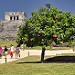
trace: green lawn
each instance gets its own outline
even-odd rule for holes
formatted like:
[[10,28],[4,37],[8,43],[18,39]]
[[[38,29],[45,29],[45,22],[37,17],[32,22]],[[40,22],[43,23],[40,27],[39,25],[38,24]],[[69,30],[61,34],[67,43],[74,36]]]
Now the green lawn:
[[16,47],[17,44],[16,41],[0,41],[0,44],[3,48],[5,46],[10,47],[10,44],[12,44]]
[[[10,44],[13,44],[15,48],[17,45],[16,41],[0,41],[0,44],[3,48],[5,46],[10,47]],[[50,48],[50,46],[47,46],[46,49],[49,50],[53,50],[51,49],[56,50],[62,50],[71,49],[75,49],[75,47],[54,47]],[[25,49],[39,49],[39,50],[43,48],[40,46],[30,47],[26,47],[26,46],[25,44]]]
[[[75,63],[54,63],[56,62],[52,63],[40,63],[39,60],[40,62],[40,57],[38,56],[31,56],[15,61],[3,64],[0,64],[0,75],[75,75]],[[61,56],[75,56],[75,54],[65,54],[63,55],[58,55]],[[45,58],[45,59],[49,58],[52,56],[48,56],[46,57]]]
[[[51,49],[50,48],[50,46],[47,46],[46,48],[47,50],[66,50],[71,49],[75,49],[75,47],[54,47]],[[41,50],[43,48],[40,46],[36,46],[34,47],[25,47],[25,49],[31,49],[35,50],[36,49]]]
[[[0,41],[0,44],[2,47],[7,46],[9,48],[10,48],[10,44],[13,44],[16,49],[17,44],[16,41]],[[50,49],[50,46],[47,46],[46,49],[49,50],[66,50],[71,49],[75,49],[75,47],[52,47],[52,49]],[[43,48],[40,46],[30,47],[26,47],[26,46],[25,44],[25,49],[35,50],[36,49],[41,50]],[[3,50],[2,48],[2,57],[4,55]],[[10,51],[10,49],[8,53],[9,55]],[[20,46],[20,48],[21,48],[21,47]]]

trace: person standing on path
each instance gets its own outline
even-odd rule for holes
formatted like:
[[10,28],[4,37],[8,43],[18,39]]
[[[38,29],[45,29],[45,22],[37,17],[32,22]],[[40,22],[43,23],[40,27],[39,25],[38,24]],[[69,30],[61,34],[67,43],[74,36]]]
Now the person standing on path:
[[1,57],[1,49],[2,49],[0,45],[0,59]]
[[6,45],[4,49],[5,58],[7,58],[7,56],[8,50]]
[[20,49],[19,51],[19,46],[17,45],[15,53],[15,59],[17,59],[19,55]]
[[9,46],[11,46],[10,51],[10,55],[12,59],[13,57],[14,48],[12,44]]
[[24,50],[24,42],[21,46],[21,49]]

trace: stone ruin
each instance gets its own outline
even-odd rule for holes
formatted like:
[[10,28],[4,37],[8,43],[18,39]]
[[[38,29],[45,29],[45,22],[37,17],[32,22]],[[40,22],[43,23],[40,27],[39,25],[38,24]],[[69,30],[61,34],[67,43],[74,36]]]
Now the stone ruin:
[[26,18],[26,14],[23,12],[5,12],[5,20],[4,21],[0,20],[0,40],[7,40],[11,41],[12,40],[16,40],[17,38],[17,31],[19,27],[19,25],[24,25],[23,19]]

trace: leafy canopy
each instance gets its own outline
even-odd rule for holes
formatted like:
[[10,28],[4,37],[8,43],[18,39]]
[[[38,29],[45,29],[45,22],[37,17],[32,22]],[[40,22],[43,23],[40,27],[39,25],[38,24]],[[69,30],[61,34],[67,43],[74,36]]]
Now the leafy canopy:
[[17,43],[20,44],[24,42],[24,44],[25,42],[27,46],[30,47],[37,45],[46,45],[46,46],[52,43],[53,42],[55,42],[57,44],[62,44],[64,42],[69,42],[70,45],[72,41],[73,43],[73,41],[75,37],[75,16],[70,13],[71,12],[66,13],[59,10],[56,9],[58,8],[55,8],[51,7],[51,3],[46,3],[45,6],[46,4],[46,8],[39,8],[38,11],[34,11],[30,14],[32,15],[31,18],[27,19],[24,19],[25,25],[21,26],[20,27],[17,33],[18,37],[17,39]]

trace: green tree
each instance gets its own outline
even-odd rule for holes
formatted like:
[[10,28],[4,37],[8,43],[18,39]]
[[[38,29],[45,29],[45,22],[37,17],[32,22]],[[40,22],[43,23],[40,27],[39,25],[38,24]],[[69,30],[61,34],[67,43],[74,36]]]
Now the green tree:
[[66,13],[63,12],[59,10],[56,9],[58,8],[55,8],[51,7],[51,3],[46,3],[45,6],[46,4],[46,8],[39,8],[38,11],[35,11],[30,14],[32,15],[31,18],[27,19],[24,19],[25,23],[25,25],[19,27],[19,29],[17,33],[18,36],[17,41],[17,42],[20,46],[20,44],[24,43],[29,47],[31,47],[41,44],[42,48],[41,61],[42,63],[44,59],[44,56],[45,52],[46,48],[44,48],[53,42],[55,42],[57,44],[63,44],[61,43],[66,42],[68,41],[70,46],[70,44],[71,44],[75,37],[75,17],[73,14],[72,16],[70,12]]

